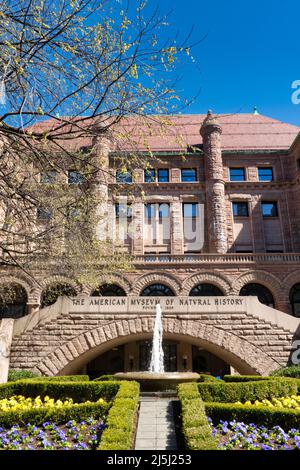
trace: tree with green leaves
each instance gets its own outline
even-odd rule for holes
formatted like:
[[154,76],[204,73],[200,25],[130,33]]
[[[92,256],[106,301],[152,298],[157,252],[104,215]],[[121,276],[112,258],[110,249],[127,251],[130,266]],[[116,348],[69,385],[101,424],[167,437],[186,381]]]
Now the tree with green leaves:
[[[190,49],[190,33],[182,39],[170,29],[168,15],[163,15],[146,0],[0,0],[0,263],[4,266],[14,266],[32,273],[38,265],[59,263],[61,270],[85,279],[94,271],[118,269],[128,266],[128,257],[115,252],[113,239],[99,240],[96,228],[105,216],[105,211],[100,209],[107,196],[107,186],[112,177],[107,155],[111,149],[118,155],[117,165],[124,173],[130,168],[149,167],[149,161],[155,158],[147,141],[153,127],[163,135],[171,125],[166,115],[180,111],[187,102],[176,93],[178,64],[191,60]],[[137,126],[141,129],[143,144],[150,157],[141,156],[137,146],[142,137],[136,131]]]

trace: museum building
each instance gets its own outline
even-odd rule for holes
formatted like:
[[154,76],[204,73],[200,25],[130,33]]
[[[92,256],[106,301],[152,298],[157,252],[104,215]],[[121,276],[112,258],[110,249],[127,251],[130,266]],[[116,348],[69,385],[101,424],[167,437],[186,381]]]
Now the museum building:
[[[98,146],[111,172],[106,182],[105,214],[109,225],[118,236],[115,240],[116,249],[133,256],[133,270],[100,276],[97,290],[80,284],[63,272],[44,269],[36,274],[37,282],[16,269],[0,269],[1,284],[10,285],[18,291],[13,303],[2,307],[0,328],[7,353],[6,364],[15,369],[26,369],[48,375],[87,372],[92,377],[128,370],[147,370],[149,363],[155,305],[159,300],[163,310],[165,367],[169,371],[194,371],[223,375],[233,369],[241,373],[265,374],[292,362],[294,345],[300,335],[300,128],[257,114],[214,115],[209,111],[207,115],[189,115],[171,116],[172,125],[164,135],[152,133],[147,139],[154,156],[153,167],[124,172],[116,164],[117,152],[112,148],[110,139],[101,137]],[[51,307],[47,301],[47,291],[58,285],[68,297],[60,298]],[[136,185],[143,190],[126,199],[130,185]],[[67,179],[70,184],[76,184],[77,175],[71,167]],[[124,225],[134,227],[124,235]],[[140,153],[146,152],[141,143]]]

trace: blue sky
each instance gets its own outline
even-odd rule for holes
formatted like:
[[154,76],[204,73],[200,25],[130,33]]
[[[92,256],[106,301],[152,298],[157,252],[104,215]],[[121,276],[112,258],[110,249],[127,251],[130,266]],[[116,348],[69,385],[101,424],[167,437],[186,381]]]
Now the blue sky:
[[299,0],[252,0],[248,2],[241,0],[216,0],[212,2],[201,0],[164,0],[160,4],[160,11],[173,10],[171,17],[173,25],[177,26],[182,33],[194,25],[193,37],[196,41],[207,34],[206,38],[192,51],[198,66],[179,71],[183,77],[180,86],[186,93],[193,94],[201,87],[201,92],[195,103],[184,112],[203,113],[210,107],[217,113],[242,112],[252,112],[254,106],[258,106],[259,113],[300,126],[300,105],[293,104],[291,100],[292,91],[291,83],[300,79],[300,37],[299,33],[300,5]]

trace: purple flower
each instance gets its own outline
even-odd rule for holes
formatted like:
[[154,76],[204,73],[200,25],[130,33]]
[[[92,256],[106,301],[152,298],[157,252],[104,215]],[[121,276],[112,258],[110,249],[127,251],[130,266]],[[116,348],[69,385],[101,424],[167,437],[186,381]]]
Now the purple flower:
[[263,443],[261,449],[264,450],[273,450],[272,447],[264,444]]

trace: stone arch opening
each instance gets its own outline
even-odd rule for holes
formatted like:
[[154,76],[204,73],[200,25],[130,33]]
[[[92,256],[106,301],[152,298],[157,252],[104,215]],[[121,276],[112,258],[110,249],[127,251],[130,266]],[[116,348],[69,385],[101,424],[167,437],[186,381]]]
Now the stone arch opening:
[[188,296],[191,290],[196,286],[200,284],[208,284],[216,286],[222,293],[222,295],[231,295],[231,285],[229,281],[225,276],[211,272],[207,271],[208,272],[203,272],[195,274],[189,277],[183,282],[182,291],[182,295]]
[[132,294],[133,295],[139,296],[144,289],[148,286],[152,284],[163,284],[170,288],[174,293],[175,296],[179,295],[181,289],[180,284],[177,279],[173,276],[169,274],[153,272],[140,277],[137,279],[133,287]]
[[[110,349],[134,341],[152,339],[153,331],[153,317],[141,319],[137,317],[132,319],[112,321],[102,326],[84,333],[67,342],[39,361],[34,370],[45,375],[62,375],[76,373],[89,362]],[[203,348],[229,364],[241,374],[251,374],[266,375],[280,367],[279,363],[258,347],[230,332],[218,328],[212,325],[205,325],[196,320],[170,319],[164,319],[164,338],[169,340],[182,341]]]
[[294,284],[290,291],[289,298],[292,310],[293,315],[298,318],[300,318],[300,283],[296,283],[298,284]]
[[140,295],[140,296],[145,297],[153,296],[158,297],[168,296],[170,297],[175,296],[175,295],[172,289],[168,286],[164,284],[160,283],[155,283],[149,285],[143,289]]
[[55,303],[59,296],[77,297],[77,292],[74,286],[71,285],[67,283],[53,283],[49,285],[48,285],[44,291],[42,292],[41,301],[41,308],[43,308],[51,305]]
[[239,294],[241,296],[256,296],[261,303],[273,308],[275,308],[275,304],[273,295],[269,289],[263,285],[262,284],[254,283],[249,283],[242,287]]
[[17,283],[8,283],[0,286],[0,318],[19,318],[27,314],[27,308],[28,296],[25,288],[21,285]]
[[190,289],[189,296],[224,296],[224,293],[220,288],[213,284],[205,283],[195,285],[191,290]]
[[108,297],[113,296],[118,297],[122,297],[127,295],[124,289],[117,284],[112,284],[106,283],[97,287],[91,294],[91,296],[106,296]]

